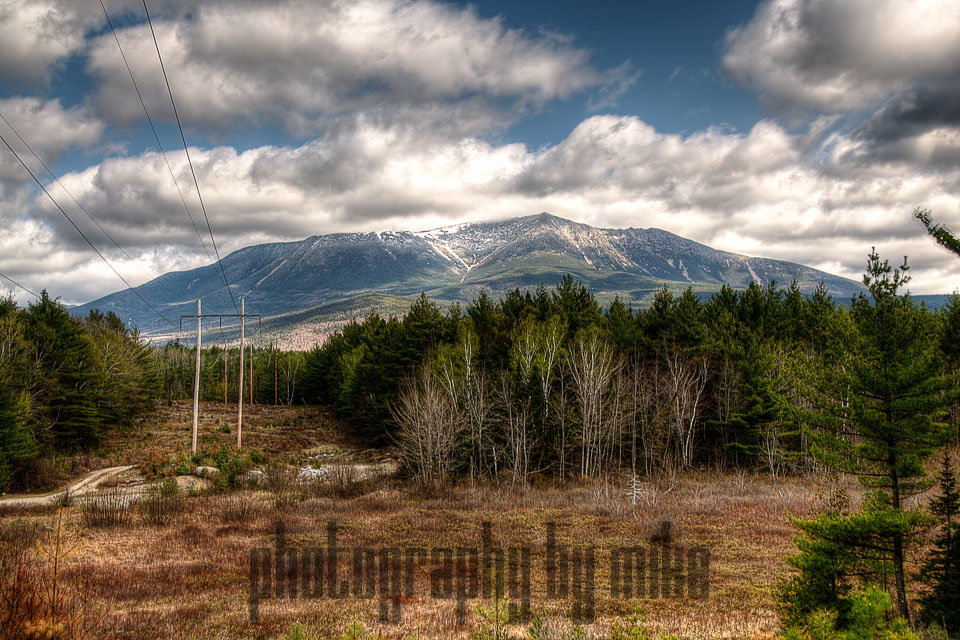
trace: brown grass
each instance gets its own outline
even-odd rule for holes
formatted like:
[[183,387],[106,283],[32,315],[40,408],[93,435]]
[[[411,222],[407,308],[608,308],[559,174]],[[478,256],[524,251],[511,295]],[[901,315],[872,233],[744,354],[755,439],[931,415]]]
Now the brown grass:
[[[469,629],[457,627],[453,602],[430,598],[428,568],[417,570],[415,596],[403,603],[401,626],[379,623],[375,600],[266,600],[261,603],[260,625],[248,623],[249,552],[253,547],[272,547],[278,519],[285,523],[287,544],[294,547],[324,547],[328,520],[340,526],[339,545],[347,547],[479,547],[482,522],[491,522],[494,542],[502,546],[529,545],[532,551],[533,610],[559,621],[568,619],[571,601],[547,601],[542,577],[545,573],[545,534],[547,522],[557,522],[558,544],[597,548],[597,630],[640,607],[653,634],[672,633],[688,638],[771,637],[779,630],[769,591],[787,570],[781,558],[792,551],[786,510],[803,515],[816,502],[817,486],[797,479],[778,481],[751,477],[744,483],[729,475],[704,474],[687,476],[668,489],[663,487],[653,504],[633,506],[625,495],[588,482],[562,488],[539,488],[517,493],[490,486],[453,488],[444,496],[422,498],[395,481],[383,480],[376,490],[353,499],[332,496],[307,499],[293,508],[277,511],[270,492],[245,492],[188,498],[184,514],[174,523],[163,527],[137,523],[109,529],[87,529],[77,506],[65,510],[66,528],[83,543],[64,565],[67,580],[85,579],[85,594],[95,605],[111,607],[104,623],[113,638],[282,637],[296,621],[313,637],[339,636],[350,622],[360,619],[369,630],[392,637],[418,629],[426,637],[470,637]],[[711,596],[704,600],[615,600],[610,597],[608,557],[614,546],[646,545],[663,520],[673,521],[674,543],[684,546],[707,545],[712,551]],[[476,602],[469,602],[470,623],[477,623]],[[45,523],[50,515],[31,516],[32,522]]]
[[[356,599],[267,599],[260,603],[260,624],[250,624],[248,602],[250,549],[274,546],[277,521],[284,523],[286,545],[293,547],[325,547],[328,521],[338,522],[340,547],[479,547],[483,522],[491,522],[493,542],[503,547],[529,545],[532,555],[532,610],[560,626],[569,625],[570,600],[548,600],[544,583],[546,524],[556,522],[558,544],[596,547],[597,622],[589,628],[598,632],[639,607],[654,638],[670,632],[684,638],[770,638],[779,630],[770,590],[788,571],[782,558],[793,551],[787,512],[803,516],[827,498],[832,487],[821,480],[789,478],[777,481],[749,474],[700,473],[640,484],[634,505],[625,479],[618,476],[557,487],[546,481],[522,493],[494,485],[461,486],[424,496],[393,478],[357,478],[348,467],[334,468],[330,481],[300,493],[301,501],[277,501],[278,486],[186,498],[182,515],[161,526],[137,518],[112,528],[85,528],[80,505],[64,508],[64,529],[81,544],[63,563],[63,576],[89,603],[90,610],[103,611],[102,638],[283,638],[297,622],[309,637],[340,637],[351,622],[360,621],[376,637],[469,638],[478,618],[475,599],[468,602],[468,626],[457,626],[454,602],[430,597],[430,566],[417,568],[414,597],[403,599],[400,625],[379,622],[377,601]],[[622,600],[610,597],[609,556],[614,547],[648,545],[663,521],[672,521],[673,543],[682,546],[704,545],[712,549],[710,598]],[[338,451],[335,461],[347,459],[346,451],[356,447],[336,433],[333,424],[313,409],[253,412],[246,443],[276,452],[279,463],[320,451]],[[114,463],[146,464],[145,458],[174,450],[189,438],[188,410],[170,407],[139,434],[125,434],[107,446]],[[0,524],[23,520],[33,531],[56,522],[56,510],[17,510],[0,516]],[[236,435],[216,433],[213,424],[200,429],[226,441]],[[856,497],[858,489],[846,482],[847,490]],[[341,567],[341,578],[348,578],[346,562]],[[381,452],[371,452],[368,459],[379,459]]]

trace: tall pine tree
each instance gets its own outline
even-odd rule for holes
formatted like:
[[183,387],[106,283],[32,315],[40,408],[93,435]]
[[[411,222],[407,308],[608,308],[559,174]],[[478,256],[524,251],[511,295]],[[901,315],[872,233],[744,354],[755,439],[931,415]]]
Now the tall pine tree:
[[895,270],[874,251],[869,256],[864,282],[871,296],[859,295],[851,304],[850,356],[841,365],[822,369],[814,384],[814,400],[819,410],[810,416],[812,453],[829,466],[856,475],[865,486],[875,491],[870,503],[880,545],[873,551],[888,555],[895,585],[895,604],[898,615],[909,619],[905,572],[907,547],[924,521],[923,515],[905,506],[906,498],[931,486],[923,464],[945,443],[949,433],[948,426],[940,421],[957,394],[955,388],[942,374],[936,324],[927,310],[918,307],[901,290],[908,281],[906,259],[901,267]]

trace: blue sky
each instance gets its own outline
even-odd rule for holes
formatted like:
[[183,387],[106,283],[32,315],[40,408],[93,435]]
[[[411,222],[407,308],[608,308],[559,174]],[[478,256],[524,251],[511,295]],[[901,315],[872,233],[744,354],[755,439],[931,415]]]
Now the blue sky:
[[[217,244],[226,252],[251,244],[340,231],[417,230],[472,220],[491,220],[546,211],[600,227],[659,227],[721,249],[794,261],[858,279],[871,246],[893,260],[910,254],[917,293],[949,292],[960,286],[960,260],[938,249],[910,217],[915,206],[931,208],[936,219],[960,230],[960,4],[946,0],[765,0],[761,2],[441,2],[437,0],[329,0],[318,2],[148,0]],[[62,182],[127,254],[120,252],[43,171],[2,121],[0,131],[120,272],[131,281],[208,262],[188,216],[201,216],[140,0],[105,0],[176,177],[169,176],[98,2],[8,0],[0,10],[0,112],[61,178]],[[89,300],[123,286],[40,192],[13,156],[0,144],[0,273],[74,303]]]
[[[725,76],[719,64],[723,39],[730,26],[747,23],[756,9],[756,1],[722,2],[699,1],[677,2],[575,2],[538,3],[484,2],[474,4],[484,16],[502,16],[510,26],[531,31],[546,29],[570,35],[576,43],[591,51],[591,59],[599,68],[612,68],[628,63],[632,72],[639,74],[636,80],[616,102],[617,111],[634,114],[663,131],[673,132],[696,131],[720,123],[747,131],[760,116],[755,94],[741,89]],[[590,95],[562,102],[517,125],[511,134],[535,146],[559,143],[589,112]]]

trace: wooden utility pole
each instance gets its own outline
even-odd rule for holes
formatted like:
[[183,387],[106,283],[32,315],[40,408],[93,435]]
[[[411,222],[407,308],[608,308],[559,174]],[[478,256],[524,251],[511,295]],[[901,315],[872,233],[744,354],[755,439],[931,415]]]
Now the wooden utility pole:
[[194,389],[193,408],[192,448],[192,453],[196,455],[197,446],[198,424],[199,394],[200,369],[201,361],[201,300],[197,299],[197,328],[196,351],[196,359]]
[[275,370],[274,384],[275,388],[275,399],[274,406],[276,407],[278,404],[278,353],[276,349],[276,344],[274,343],[273,352],[274,350]]
[[242,420],[243,396],[244,344],[244,325],[245,315],[244,304],[245,300],[241,296],[240,301],[241,305],[240,314],[240,347],[239,358],[240,368],[238,390],[238,416],[237,439],[237,445],[238,449],[242,447]]
[[[242,417],[243,374],[244,366],[243,354],[244,342],[244,326],[246,317],[256,317],[259,323],[261,317],[257,314],[244,314],[244,301],[241,297],[241,314],[213,314],[201,315],[200,310],[200,303],[198,299],[198,312],[196,316],[188,315],[180,315],[180,321],[181,331],[184,318],[197,318],[198,322],[197,357],[197,374],[195,382],[195,412],[193,445],[194,453],[196,449],[196,438],[197,424],[196,415],[198,403],[198,393],[200,350],[200,328],[201,318],[208,317],[215,317],[219,319],[222,328],[222,318],[240,317],[240,369],[238,385],[238,416],[237,447],[241,447]],[[226,372],[227,352],[225,344],[224,358],[225,366],[225,395],[226,393],[227,374]]]

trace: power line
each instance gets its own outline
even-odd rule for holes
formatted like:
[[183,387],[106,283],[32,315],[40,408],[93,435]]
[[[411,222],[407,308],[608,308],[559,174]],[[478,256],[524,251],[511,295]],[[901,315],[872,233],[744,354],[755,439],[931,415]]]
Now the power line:
[[117,44],[122,59],[127,70],[156,141],[169,173],[174,183],[184,207],[204,251],[208,259],[212,259],[194,219],[168,159],[153,121],[146,107],[144,99],[121,46],[118,35],[102,0],[99,0],[109,26]]
[[88,244],[127,287],[131,291],[155,313],[167,323],[173,326],[173,323],[160,312],[151,304],[134,288],[127,281],[113,266],[89,239],[54,198],[25,162],[4,137],[0,133],[0,139],[30,175],[44,193],[53,203],[61,213]]
[[39,295],[7,276],[0,272],[0,277],[5,279],[21,289],[22,289],[28,293],[39,299],[40,297]]
[[215,240],[202,197],[198,181],[187,144],[166,71],[163,62],[155,32],[149,12],[146,0],[142,0],[145,11],[165,82],[171,102],[183,145],[191,172],[197,191],[198,197],[211,240],[225,285],[238,314],[240,311],[226,275]]
[[26,141],[11,123],[0,112],[0,118],[13,132],[24,146],[44,168],[61,188],[100,230],[129,260],[133,262],[151,279],[157,277],[147,272],[133,257],[129,255],[89,212],[73,195],[61,181],[58,177]]

